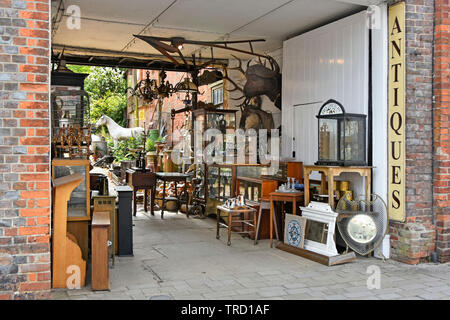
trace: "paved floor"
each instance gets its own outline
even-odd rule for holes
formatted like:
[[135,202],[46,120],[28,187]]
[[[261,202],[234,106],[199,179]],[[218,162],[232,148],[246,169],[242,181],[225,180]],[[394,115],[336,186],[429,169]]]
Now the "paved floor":
[[[216,240],[215,219],[187,219],[184,214],[166,212],[162,221],[158,211],[154,217],[140,210],[134,220],[134,257],[116,257],[115,266],[110,269],[111,291],[91,292],[89,284],[81,290],[53,290],[52,299],[148,299],[152,298],[189,299],[241,299],[245,300],[268,299],[450,299],[450,264],[426,264],[411,266],[390,260],[384,261],[374,258],[358,257],[357,261],[343,265],[328,267],[274,248],[269,248],[268,240],[262,240],[255,247],[250,239],[233,234],[231,247],[226,245],[226,229],[221,229],[221,240]],[[380,289],[368,289],[368,278],[373,274],[373,270],[380,270]],[[369,283],[376,286],[372,277]]]

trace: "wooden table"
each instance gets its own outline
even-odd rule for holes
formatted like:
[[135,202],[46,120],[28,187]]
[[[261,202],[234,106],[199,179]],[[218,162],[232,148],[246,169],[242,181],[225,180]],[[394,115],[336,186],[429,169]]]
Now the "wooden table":
[[[220,235],[219,231],[220,227],[227,228],[228,230],[228,240],[227,245],[230,246],[231,244],[231,233],[247,234],[250,236],[251,232],[255,233],[255,228],[256,210],[250,207],[246,209],[234,209],[228,208],[224,206],[217,206],[217,230],[216,239],[220,239]],[[245,231],[243,230],[239,232],[237,231],[232,231],[232,223],[236,223],[236,222],[247,225],[253,227],[253,231]],[[225,212],[227,215],[228,224],[220,223],[220,212]],[[241,217],[246,213],[253,213],[253,220],[246,220]],[[234,221],[232,220],[233,214],[239,214],[241,218]]]
[[309,191],[309,176],[312,171],[318,171],[322,173],[321,185],[322,193],[326,188],[326,181],[325,177],[328,177],[328,201],[331,208],[335,209],[334,192],[334,177],[338,176],[342,173],[357,173],[364,177],[365,177],[365,189],[366,197],[370,197],[371,191],[371,172],[374,167],[368,166],[350,166],[346,167],[342,166],[326,166],[304,165],[304,179],[305,193],[304,202],[305,208],[309,203],[310,196]]
[[168,201],[174,200],[178,202],[180,204],[181,202],[177,194],[177,186],[175,189],[176,196],[177,197],[173,198],[166,199],[165,195],[166,191],[166,182],[184,182],[184,191],[186,194],[187,190],[187,178],[191,175],[181,173],[173,172],[156,172],[156,178],[163,181],[163,197],[161,198],[156,198],[154,199],[162,200],[161,209],[161,219],[163,219],[165,202]]
[[273,245],[273,226],[274,206],[274,202],[280,201],[281,202],[292,202],[293,208],[293,214],[296,215],[297,207],[297,203],[302,201],[304,196],[304,192],[280,192],[276,191],[270,193],[270,247],[274,246]]
[[136,216],[137,210],[137,203],[136,199],[138,190],[144,190],[144,209],[147,213],[147,206],[148,200],[147,191],[150,190],[150,194],[151,198],[150,200],[151,210],[151,214],[154,215],[154,206],[156,183],[156,174],[153,172],[147,170],[143,171],[136,168],[131,169],[126,169],[126,182],[133,190],[133,215]]

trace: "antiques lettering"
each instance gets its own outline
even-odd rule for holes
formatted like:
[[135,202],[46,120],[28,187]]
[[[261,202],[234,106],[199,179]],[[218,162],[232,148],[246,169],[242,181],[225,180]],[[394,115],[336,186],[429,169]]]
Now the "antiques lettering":
[[389,87],[388,128],[388,207],[390,220],[404,221],[405,217],[405,209],[404,205],[405,193],[405,123],[404,119],[405,113],[405,30],[405,3],[401,2],[389,8]]

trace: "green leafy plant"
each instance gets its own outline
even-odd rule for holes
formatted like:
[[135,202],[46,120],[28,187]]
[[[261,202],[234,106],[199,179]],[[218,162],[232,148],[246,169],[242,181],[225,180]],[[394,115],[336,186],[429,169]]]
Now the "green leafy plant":
[[133,149],[137,149],[143,146],[143,135],[135,138],[132,137],[126,140],[119,141],[117,147],[114,147],[114,143],[110,138],[108,141],[108,145],[112,150],[112,154],[115,158],[114,162],[119,163],[125,160],[135,160],[136,154],[132,152]]
[[146,150],[147,152],[156,151],[155,143],[156,142],[149,139],[147,139],[146,142]]
[[155,140],[152,140],[147,137],[146,144],[146,152],[156,151],[156,149],[155,144],[161,142],[165,143],[165,137],[158,136]]

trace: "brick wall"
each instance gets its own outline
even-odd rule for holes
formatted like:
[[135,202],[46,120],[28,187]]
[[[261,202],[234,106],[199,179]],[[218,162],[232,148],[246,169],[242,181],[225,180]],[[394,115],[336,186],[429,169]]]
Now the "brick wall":
[[[433,216],[433,174],[432,170],[433,156],[433,113],[432,109],[433,33],[434,7],[433,0],[406,0],[406,110],[406,223],[391,222],[390,227],[392,254],[392,258],[408,263],[415,264],[428,258],[434,250],[434,238],[428,238],[434,233]],[[422,234],[426,236],[427,241],[423,240]]]
[[[176,93],[169,97],[163,99],[162,112],[170,115],[172,109],[181,109],[185,107],[184,103],[181,100],[185,98],[185,93]],[[150,104],[144,105],[139,105],[139,110],[144,110],[145,116],[144,120],[141,120],[139,124],[141,126],[145,125],[148,126],[152,120],[155,124],[157,121],[157,114],[154,110],[158,108],[158,100],[154,100]],[[199,92],[203,94],[198,94],[198,101],[202,101],[206,103],[212,103],[211,91],[211,87],[207,85],[199,87]],[[179,141],[180,135],[176,128],[182,126],[185,121],[185,117],[184,113],[178,113],[174,119],[174,145]],[[167,78],[164,80],[170,82],[174,86],[186,77],[186,73],[182,72],[170,72],[166,72]],[[134,106],[134,97],[130,97],[129,100],[127,115],[129,122],[129,126],[133,127],[136,122],[134,113],[130,113],[132,103]],[[135,69],[134,72],[137,72],[137,80],[145,79],[147,70],[139,69]],[[171,129],[172,125],[171,118],[168,116],[168,130],[167,134],[168,136],[167,141],[171,142],[172,136]],[[160,70],[150,70],[150,79],[158,79]]]
[[449,15],[450,9],[450,5],[448,0],[436,0],[435,4],[436,8],[434,62],[434,92],[435,98],[434,113],[434,208],[437,220],[436,224],[437,228],[438,236],[436,244],[439,261],[444,262],[450,261],[450,90],[450,19]]
[[49,107],[48,103],[49,75],[49,1],[0,0],[0,160],[0,299],[31,299],[48,297],[51,284],[49,227],[50,222],[49,135]]

